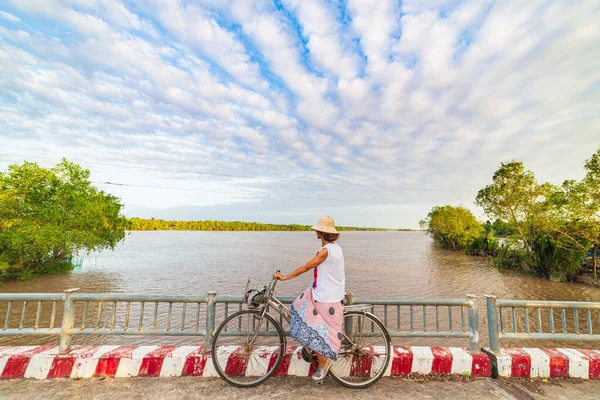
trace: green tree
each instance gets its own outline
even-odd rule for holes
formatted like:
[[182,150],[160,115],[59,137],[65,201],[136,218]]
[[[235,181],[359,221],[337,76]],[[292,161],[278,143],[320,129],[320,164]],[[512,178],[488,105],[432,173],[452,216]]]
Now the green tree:
[[92,186],[89,178],[91,173],[74,163],[64,160],[51,169],[42,168],[35,163],[26,162],[21,165],[10,165],[7,172],[0,173],[0,256],[5,267],[4,276],[24,278],[53,273],[71,268],[69,261],[74,254],[99,250],[109,248],[113,249],[125,236],[124,230],[128,223],[127,219],[120,214],[122,207],[119,199]]
[[540,200],[544,200],[545,187],[538,184],[532,172],[525,170],[522,162],[513,161],[501,164],[500,168],[493,174],[493,182],[478,192],[475,203],[482,208],[488,216],[498,218],[505,221],[516,229],[528,252],[532,251],[527,236],[527,235],[540,212]]
[[596,256],[600,243],[600,148],[593,156],[584,163],[586,174],[582,181],[570,180],[564,181],[561,187],[554,188],[553,194],[550,199],[554,205],[551,229],[557,233],[559,238],[567,246],[571,246],[586,251],[592,248],[592,257],[593,275],[597,276],[598,261]]
[[510,225],[501,220],[502,219],[497,218],[492,225],[492,228],[494,232],[497,236],[507,237],[508,236],[512,236],[518,233],[516,229]]
[[483,226],[477,220],[471,211],[461,206],[456,207],[448,205],[443,206],[436,206],[431,210],[426,219],[420,221],[421,228],[428,232],[431,237],[444,248],[455,250],[466,249],[475,239],[483,234]]

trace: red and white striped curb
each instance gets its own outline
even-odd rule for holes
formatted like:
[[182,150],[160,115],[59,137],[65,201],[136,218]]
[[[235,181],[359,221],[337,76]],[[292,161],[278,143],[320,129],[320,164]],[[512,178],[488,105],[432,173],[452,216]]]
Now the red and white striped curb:
[[600,350],[573,349],[561,348],[506,348],[495,354],[488,349],[484,349],[491,359],[494,371],[494,376],[509,377],[569,377],[587,379],[600,379]]
[[[57,378],[124,377],[162,377],[191,376],[214,377],[218,376],[213,366],[210,354],[205,353],[203,346],[84,346],[74,347],[72,351],[66,354],[58,354],[58,347],[48,346],[22,346],[18,347],[0,347],[0,379],[32,378],[36,379]],[[476,353],[460,348],[406,346],[394,346],[393,357],[385,375],[403,376],[411,373],[436,374],[467,374],[475,376],[491,376],[490,358],[482,353]],[[315,365],[305,362],[300,355],[301,347],[289,346],[275,375],[309,376],[314,372]],[[261,358],[268,358],[274,363],[277,356],[277,348],[266,348]],[[234,362],[236,353],[233,348],[222,347],[218,350]],[[359,368],[372,368],[363,361]],[[249,366],[245,373],[252,374]],[[232,362],[232,366],[240,364]]]

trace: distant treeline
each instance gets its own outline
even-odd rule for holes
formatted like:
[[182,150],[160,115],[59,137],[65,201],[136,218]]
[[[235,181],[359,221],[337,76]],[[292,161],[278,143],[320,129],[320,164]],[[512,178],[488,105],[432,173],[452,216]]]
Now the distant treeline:
[[[204,231],[310,231],[311,229],[309,225],[289,224],[268,224],[253,222],[229,221],[208,220],[202,221],[174,221],[170,220],[130,218],[128,229],[137,231],[160,230],[181,230]],[[344,227],[338,226],[337,229],[341,231],[411,231],[411,229],[391,229],[375,228],[353,227]]]

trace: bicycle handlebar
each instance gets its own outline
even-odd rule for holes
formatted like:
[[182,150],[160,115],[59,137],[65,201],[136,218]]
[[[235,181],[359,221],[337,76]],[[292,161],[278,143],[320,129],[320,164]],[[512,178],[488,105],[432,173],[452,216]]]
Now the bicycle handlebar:
[[[271,282],[269,286],[269,291],[273,291],[278,280],[273,277],[272,278]],[[274,274],[280,272],[280,270],[276,270],[274,273]]]

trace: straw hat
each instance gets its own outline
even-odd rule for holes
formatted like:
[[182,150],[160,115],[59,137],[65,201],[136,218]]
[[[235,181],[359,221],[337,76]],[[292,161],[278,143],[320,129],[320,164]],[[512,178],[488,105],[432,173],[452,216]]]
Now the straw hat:
[[319,219],[319,220],[317,224],[310,228],[316,231],[328,233],[335,233],[333,234],[339,233],[336,229],[334,224],[334,220],[330,217],[328,216],[324,216]]

